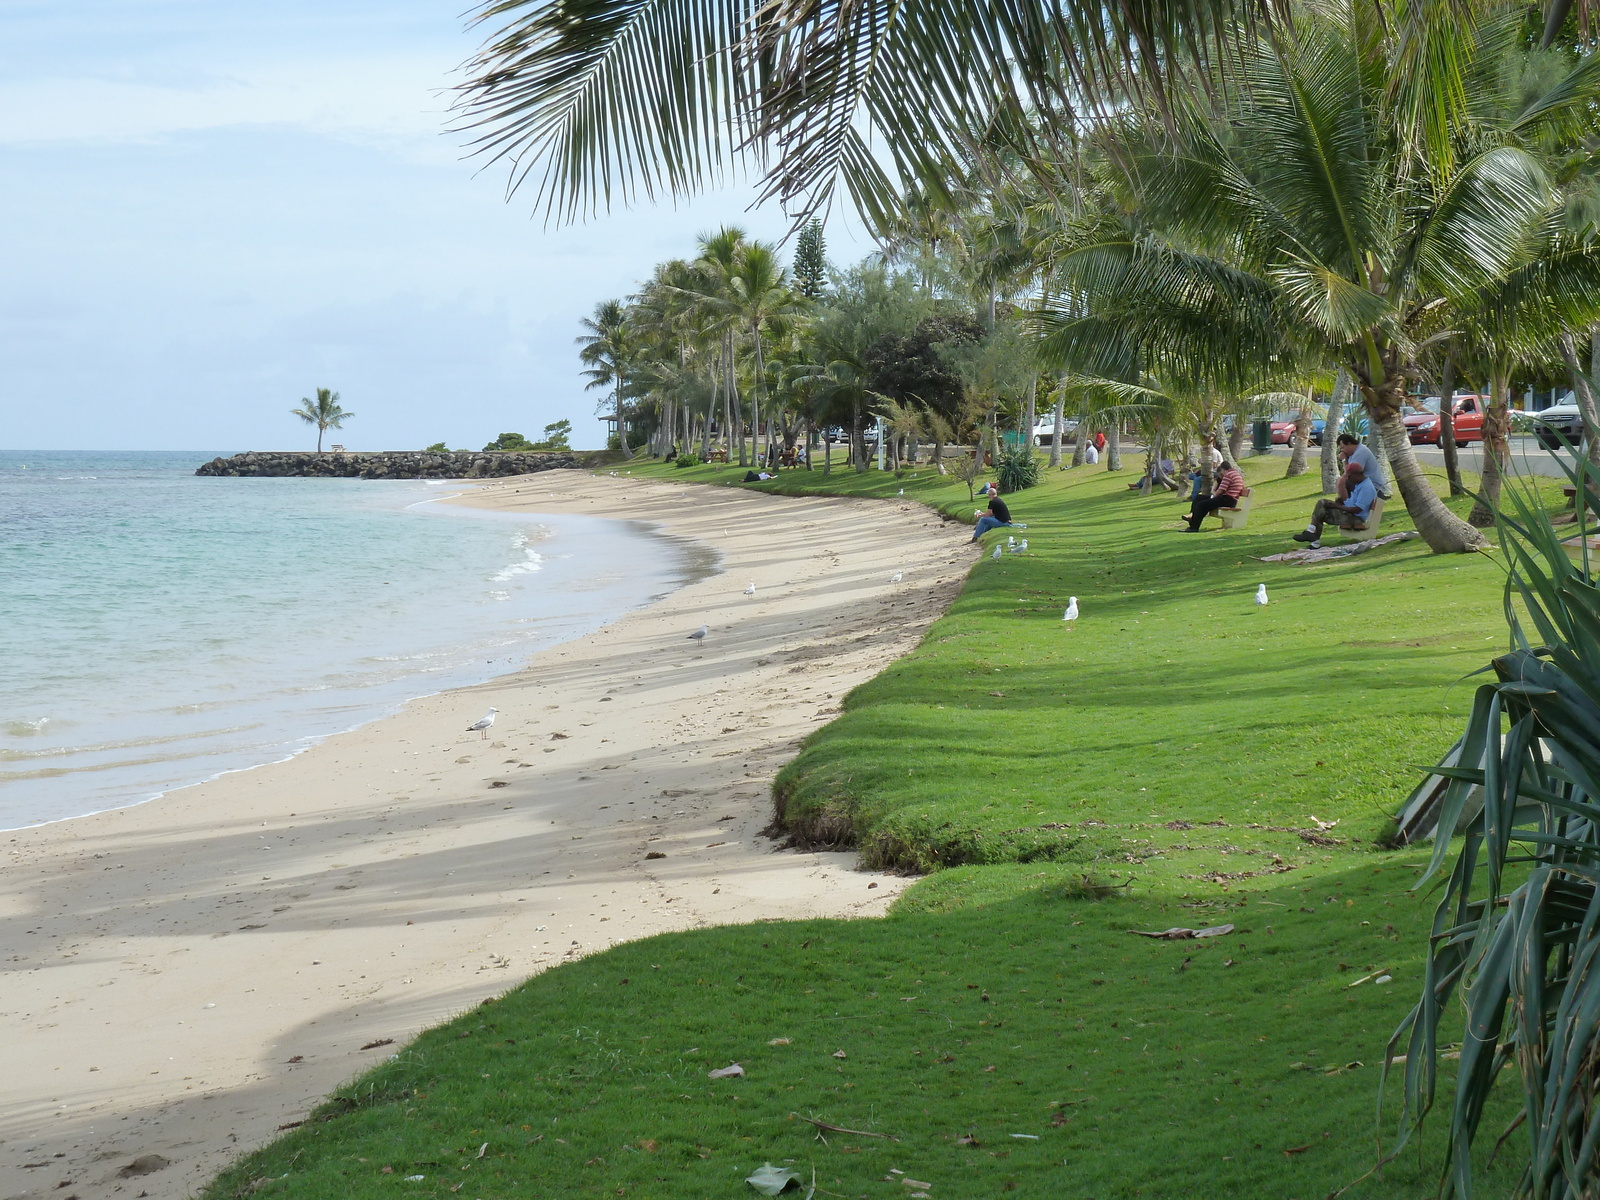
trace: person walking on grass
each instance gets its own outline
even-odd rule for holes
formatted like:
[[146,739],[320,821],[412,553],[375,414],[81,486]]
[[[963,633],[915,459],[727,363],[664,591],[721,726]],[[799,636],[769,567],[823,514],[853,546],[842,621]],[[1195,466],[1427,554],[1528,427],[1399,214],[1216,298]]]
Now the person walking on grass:
[[1218,470],[1211,495],[1195,499],[1187,518],[1188,524],[1186,532],[1198,532],[1204,518],[1219,509],[1236,507],[1238,499],[1244,492],[1246,485],[1242,474],[1234,464],[1224,458]]
[[997,487],[992,483],[987,490],[988,500],[987,511],[980,509],[973,513],[978,519],[970,542],[976,542],[991,529],[1004,526],[1010,526],[1012,522],[1008,507],[999,497]]
[[1311,549],[1320,548],[1323,528],[1329,522],[1352,532],[1364,531],[1371,508],[1378,498],[1378,492],[1374,483],[1361,472],[1353,472],[1356,481],[1348,490],[1348,497],[1341,499],[1320,498],[1314,507],[1310,526],[1293,536],[1294,540],[1307,543]]

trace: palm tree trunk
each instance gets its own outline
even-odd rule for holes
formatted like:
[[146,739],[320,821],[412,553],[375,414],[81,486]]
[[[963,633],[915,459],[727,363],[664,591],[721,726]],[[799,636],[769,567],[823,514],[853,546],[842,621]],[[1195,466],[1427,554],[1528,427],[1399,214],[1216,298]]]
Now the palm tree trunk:
[[1600,469],[1600,413],[1589,377],[1584,373],[1577,358],[1574,341],[1570,333],[1561,339],[1562,355],[1568,369],[1576,402],[1583,422],[1586,457],[1591,464]]
[[1062,455],[1061,449],[1064,427],[1064,394],[1058,385],[1053,413],[1053,429],[1052,444],[1049,459],[1049,467],[1054,468],[1060,467]]
[[1509,426],[1508,402],[1509,364],[1502,361],[1491,363],[1490,401],[1484,412],[1482,427],[1480,486],[1477,500],[1468,516],[1469,523],[1479,529],[1493,526],[1501,492],[1504,471],[1508,461],[1507,433]]
[[326,426],[319,424],[318,429],[318,435],[317,452],[319,455],[322,451],[322,444]]
[[1112,420],[1107,427],[1107,450],[1106,471],[1120,471],[1122,467],[1120,440],[1120,422]]
[[1087,418],[1087,404],[1079,408],[1077,425],[1074,435],[1075,442],[1071,465],[1074,468],[1084,465],[1085,457],[1085,450],[1089,434]]
[[1234,413],[1228,436],[1228,457],[1235,465],[1239,463],[1242,453],[1247,423],[1243,419],[1241,414]]
[[1453,401],[1455,389],[1455,363],[1452,356],[1446,356],[1442,372],[1439,423],[1439,440],[1451,496],[1456,497],[1466,494],[1466,490],[1461,477],[1458,448],[1454,432],[1453,413]]
[[1215,418],[1208,413],[1198,426],[1200,447],[1197,462],[1199,472],[1201,476],[1201,493],[1210,494],[1214,488],[1215,474],[1216,468],[1210,452],[1215,445],[1216,437]]
[[1037,422],[1036,412],[1037,396],[1037,374],[1030,379],[1026,402],[1023,433],[1023,445],[1031,452],[1034,446],[1034,432]]
[[1345,408],[1350,402],[1354,386],[1354,379],[1348,371],[1341,367],[1338,371],[1324,424],[1321,449],[1321,477],[1322,491],[1327,494],[1336,492],[1340,473],[1337,456],[1337,439]]
[[1285,477],[1290,478],[1299,476],[1307,471],[1307,452],[1310,427],[1311,423],[1310,406],[1313,401],[1315,384],[1308,386],[1306,401],[1296,414],[1294,435],[1290,459]]
[[1392,369],[1387,377],[1377,389],[1363,383],[1362,389],[1371,427],[1375,426],[1384,440],[1391,468],[1392,478],[1419,533],[1435,553],[1467,552],[1484,548],[1488,543],[1480,532],[1448,510],[1429,484],[1412,449],[1401,415],[1404,398],[1404,375]]
[[623,377],[619,370],[616,377],[615,399],[619,442],[619,448],[626,457],[630,454],[625,425],[623,401]]

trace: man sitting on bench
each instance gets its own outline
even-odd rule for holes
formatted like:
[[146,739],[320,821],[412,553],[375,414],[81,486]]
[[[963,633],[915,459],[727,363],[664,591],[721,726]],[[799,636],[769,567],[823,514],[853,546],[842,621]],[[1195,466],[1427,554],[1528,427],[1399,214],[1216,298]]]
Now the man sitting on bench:
[[1242,473],[1231,462],[1224,460],[1221,464],[1214,482],[1213,490],[1210,495],[1196,498],[1187,517],[1189,523],[1186,532],[1198,532],[1204,518],[1219,509],[1235,507],[1246,486]]
[[1306,529],[1293,535],[1294,540],[1307,543],[1311,549],[1320,548],[1320,540],[1324,525],[1330,521],[1346,531],[1357,532],[1365,529],[1370,511],[1378,496],[1375,484],[1356,468],[1346,478],[1353,480],[1348,487],[1348,497],[1344,500],[1322,498],[1317,501],[1312,514],[1311,523]]

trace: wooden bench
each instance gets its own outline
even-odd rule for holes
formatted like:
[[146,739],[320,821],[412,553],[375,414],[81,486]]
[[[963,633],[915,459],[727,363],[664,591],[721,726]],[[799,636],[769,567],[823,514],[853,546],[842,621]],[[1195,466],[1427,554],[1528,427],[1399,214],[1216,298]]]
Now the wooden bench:
[[1220,518],[1222,529],[1237,529],[1246,527],[1254,489],[1247,487],[1238,498],[1235,506],[1213,510],[1210,515]]

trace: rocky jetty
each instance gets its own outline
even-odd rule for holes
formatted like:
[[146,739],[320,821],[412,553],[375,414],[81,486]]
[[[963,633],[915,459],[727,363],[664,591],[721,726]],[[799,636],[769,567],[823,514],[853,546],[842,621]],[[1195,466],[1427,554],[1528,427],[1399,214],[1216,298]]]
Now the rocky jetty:
[[441,478],[466,479],[512,476],[551,470],[576,468],[577,462],[571,453],[474,452],[380,452],[360,453],[338,452],[248,452],[225,458],[219,457],[199,467],[195,475],[233,477],[322,477],[384,479]]

